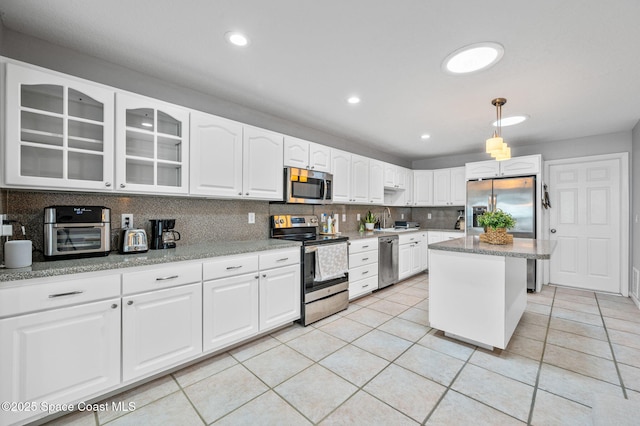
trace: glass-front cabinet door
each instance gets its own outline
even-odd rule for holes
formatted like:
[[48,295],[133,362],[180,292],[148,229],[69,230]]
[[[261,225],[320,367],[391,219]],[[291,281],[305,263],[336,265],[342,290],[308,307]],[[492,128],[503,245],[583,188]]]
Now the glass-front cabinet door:
[[5,166],[5,184],[11,186],[74,189],[109,190],[113,189],[114,127],[114,91],[77,80],[8,63],[6,67],[6,115]]
[[147,98],[121,93],[116,95],[116,190],[121,191],[165,193],[188,193],[188,175],[189,111],[178,107]]

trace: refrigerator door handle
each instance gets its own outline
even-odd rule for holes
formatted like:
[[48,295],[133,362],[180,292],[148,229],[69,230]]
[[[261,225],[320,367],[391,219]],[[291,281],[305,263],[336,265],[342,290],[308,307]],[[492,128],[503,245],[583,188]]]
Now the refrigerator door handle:
[[493,211],[496,211],[497,207],[497,194],[494,194],[493,197]]
[[492,198],[494,198],[490,195],[488,198],[488,211],[491,212],[493,211],[493,205]]

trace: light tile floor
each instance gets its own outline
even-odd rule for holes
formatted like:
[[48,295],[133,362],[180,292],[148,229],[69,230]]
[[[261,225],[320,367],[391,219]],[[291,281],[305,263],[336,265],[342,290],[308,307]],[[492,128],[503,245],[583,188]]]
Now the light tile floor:
[[258,425],[358,424],[367,425],[442,424],[446,425],[481,424],[591,425],[591,406],[608,396],[640,402],[640,310],[628,299],[585,291],[545,286],[542,292],[528,295],[527,309],[507,349],[491,352],[449,339],[428,326],[428,275],[422,274],[351,303],[349,309],[305,328],[297,324],[111,398],[115,401],[135,402],[136,410],[127,414],[115,412],[75,413],[56,420],[50,424],[97,425],[191,425]]

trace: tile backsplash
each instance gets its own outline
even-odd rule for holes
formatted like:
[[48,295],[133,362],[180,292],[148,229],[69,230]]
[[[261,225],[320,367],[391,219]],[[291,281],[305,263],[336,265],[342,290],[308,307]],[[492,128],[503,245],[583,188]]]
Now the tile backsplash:
[[[367,206],[335,204],[328,206],[272,204],[265,201],[225,200],[201,199],[189,197],[98,194],[94,193],[62,193],[7,190],[0,190],[0,212],[8,214],[10,219],[18,221],[25,226],[27,238],[32,240],[37,249],[42,250],[43,244],[43,208],[54,205],[86,205],[105,206],[111,209],[112,234],[115,238],[119,233],[122,213],[133,213],[134,228],[143,228],[150,234],[150,219],[160,219],[171,218],[176,219],[176,230],[181,233],[181,240],[178,244],[190,245],[208,241],[235,241],[269,238],[269,216],[276,214],[325,214],[338,213],[340,218],[339,230],[343,232],[358,231],[357,213],[364,217],[369,210],[380,218],[385,208],[381,206],[371,207]],[[390,207],[391,215],[388,223],[398,220],[419,220],[424,228],[427,222],[412,216],[412,213],[423,209]],[[14,238],[22,238],[19,226],[14,226]],[[248,224],[248,213],[255,213],[255,224]],[[442,222],[448,222],[447,215],[438,215]],[[112,249],[117,249],[116,240],[114,242]],[[453,221],[448,227],[452,227],[455,220],[455,215]],[[33,260],[40,260],[36,254]]]

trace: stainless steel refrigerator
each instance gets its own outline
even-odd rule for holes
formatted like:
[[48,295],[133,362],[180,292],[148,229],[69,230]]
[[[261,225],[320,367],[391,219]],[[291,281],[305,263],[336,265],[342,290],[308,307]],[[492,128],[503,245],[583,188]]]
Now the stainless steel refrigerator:
[[[516,221],[516,226],[508,232],[517,238],[536,238],[536,180],[535,176],[523,177],[479,180],[467,182],[466,226],[467,235],[478,235],[483,232],[483,228],[479,226],[476,219],[486,211],[492,211],[499,209],[512,215]],[[535,260],[527,260],[528,271],[527,288],[535,292]]]

